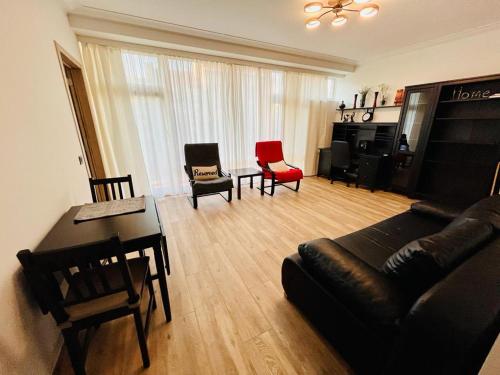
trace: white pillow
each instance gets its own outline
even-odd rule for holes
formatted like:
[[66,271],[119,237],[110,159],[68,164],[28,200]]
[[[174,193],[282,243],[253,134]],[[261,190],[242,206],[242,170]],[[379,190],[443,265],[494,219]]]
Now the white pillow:
[[290,169],[285,163],[283,160],[280,161],[272,163],[268,163],[268,167],[274,172],[286,172]]
[[219,177],[217,165],[212,165],[214,166],[194,166],[192,167],[193,179],[197,181],[208,180],[210,180],[215,179]]

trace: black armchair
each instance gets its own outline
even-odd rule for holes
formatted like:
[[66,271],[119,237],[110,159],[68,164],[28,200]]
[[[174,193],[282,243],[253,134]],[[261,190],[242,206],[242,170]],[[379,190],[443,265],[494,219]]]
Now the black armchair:
[[[198,144],[185,144],[184,148],[185,158],[185,164],[184,169],[189,178],[190,183],[192,190],[192,196],[188,198],[196,210],[198,205],[197,200],[198,197],[217,194],[221,195],[227,202],[231,202],[232,198],[232,194],[233,182],[229,173],[223,171],[220,164],[219,152],[217,143],[200,143]],[[193,174],[193,167],[212,166],[217,165],[218,177],[210,180],[195,180]],[[225,198],[220,192],[227,192],[227,198]]]

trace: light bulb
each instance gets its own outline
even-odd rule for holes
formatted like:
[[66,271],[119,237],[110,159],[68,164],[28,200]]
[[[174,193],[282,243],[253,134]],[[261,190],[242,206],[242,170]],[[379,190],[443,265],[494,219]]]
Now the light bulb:
[[372,17],[378,14],[379,10],[379,6],[375,4],[371,4],[369,5],[365,5],[360,11],[360,15],[363,17]]
[[355,3],[361,4],[370,2],[372,0],[354,0]]
[[347,17],[343,15],[338,15],[332,20],[331,25],[337,27],[343,25],[347,22]]
[[304,11],[307,13],[313,13],[318,12],[323,8],[323,4],[320,2],[311,2],[313,3],[309,3],[304,6]]
[[320,24],[320,20],[316,18],[311,18],[307,20],[306,21],[306,26],[308,29],[312,29],[318,27]]

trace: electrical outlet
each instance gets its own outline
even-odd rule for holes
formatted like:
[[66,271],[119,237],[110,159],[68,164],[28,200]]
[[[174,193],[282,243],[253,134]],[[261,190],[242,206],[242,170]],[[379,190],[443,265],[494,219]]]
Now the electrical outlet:
[[80,154],[78,157],[79,164],[82,165],[83,165],[83,163],[84,161],[82,156]]

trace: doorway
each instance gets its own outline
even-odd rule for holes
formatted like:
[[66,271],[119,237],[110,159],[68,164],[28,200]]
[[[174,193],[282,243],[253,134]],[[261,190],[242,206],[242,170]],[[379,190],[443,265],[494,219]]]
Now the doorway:
[[85,162],[89,176],[92,178],[105,178],[105,173],[96,133],[92,116],[89,100],[85,86],[82,69],[80,63],[70,55],[55,41],[56,49],[64,78],[69,99],[77,127],[77,131],[82,149],[85,156],[84,160],[80,160],[80,163]]

